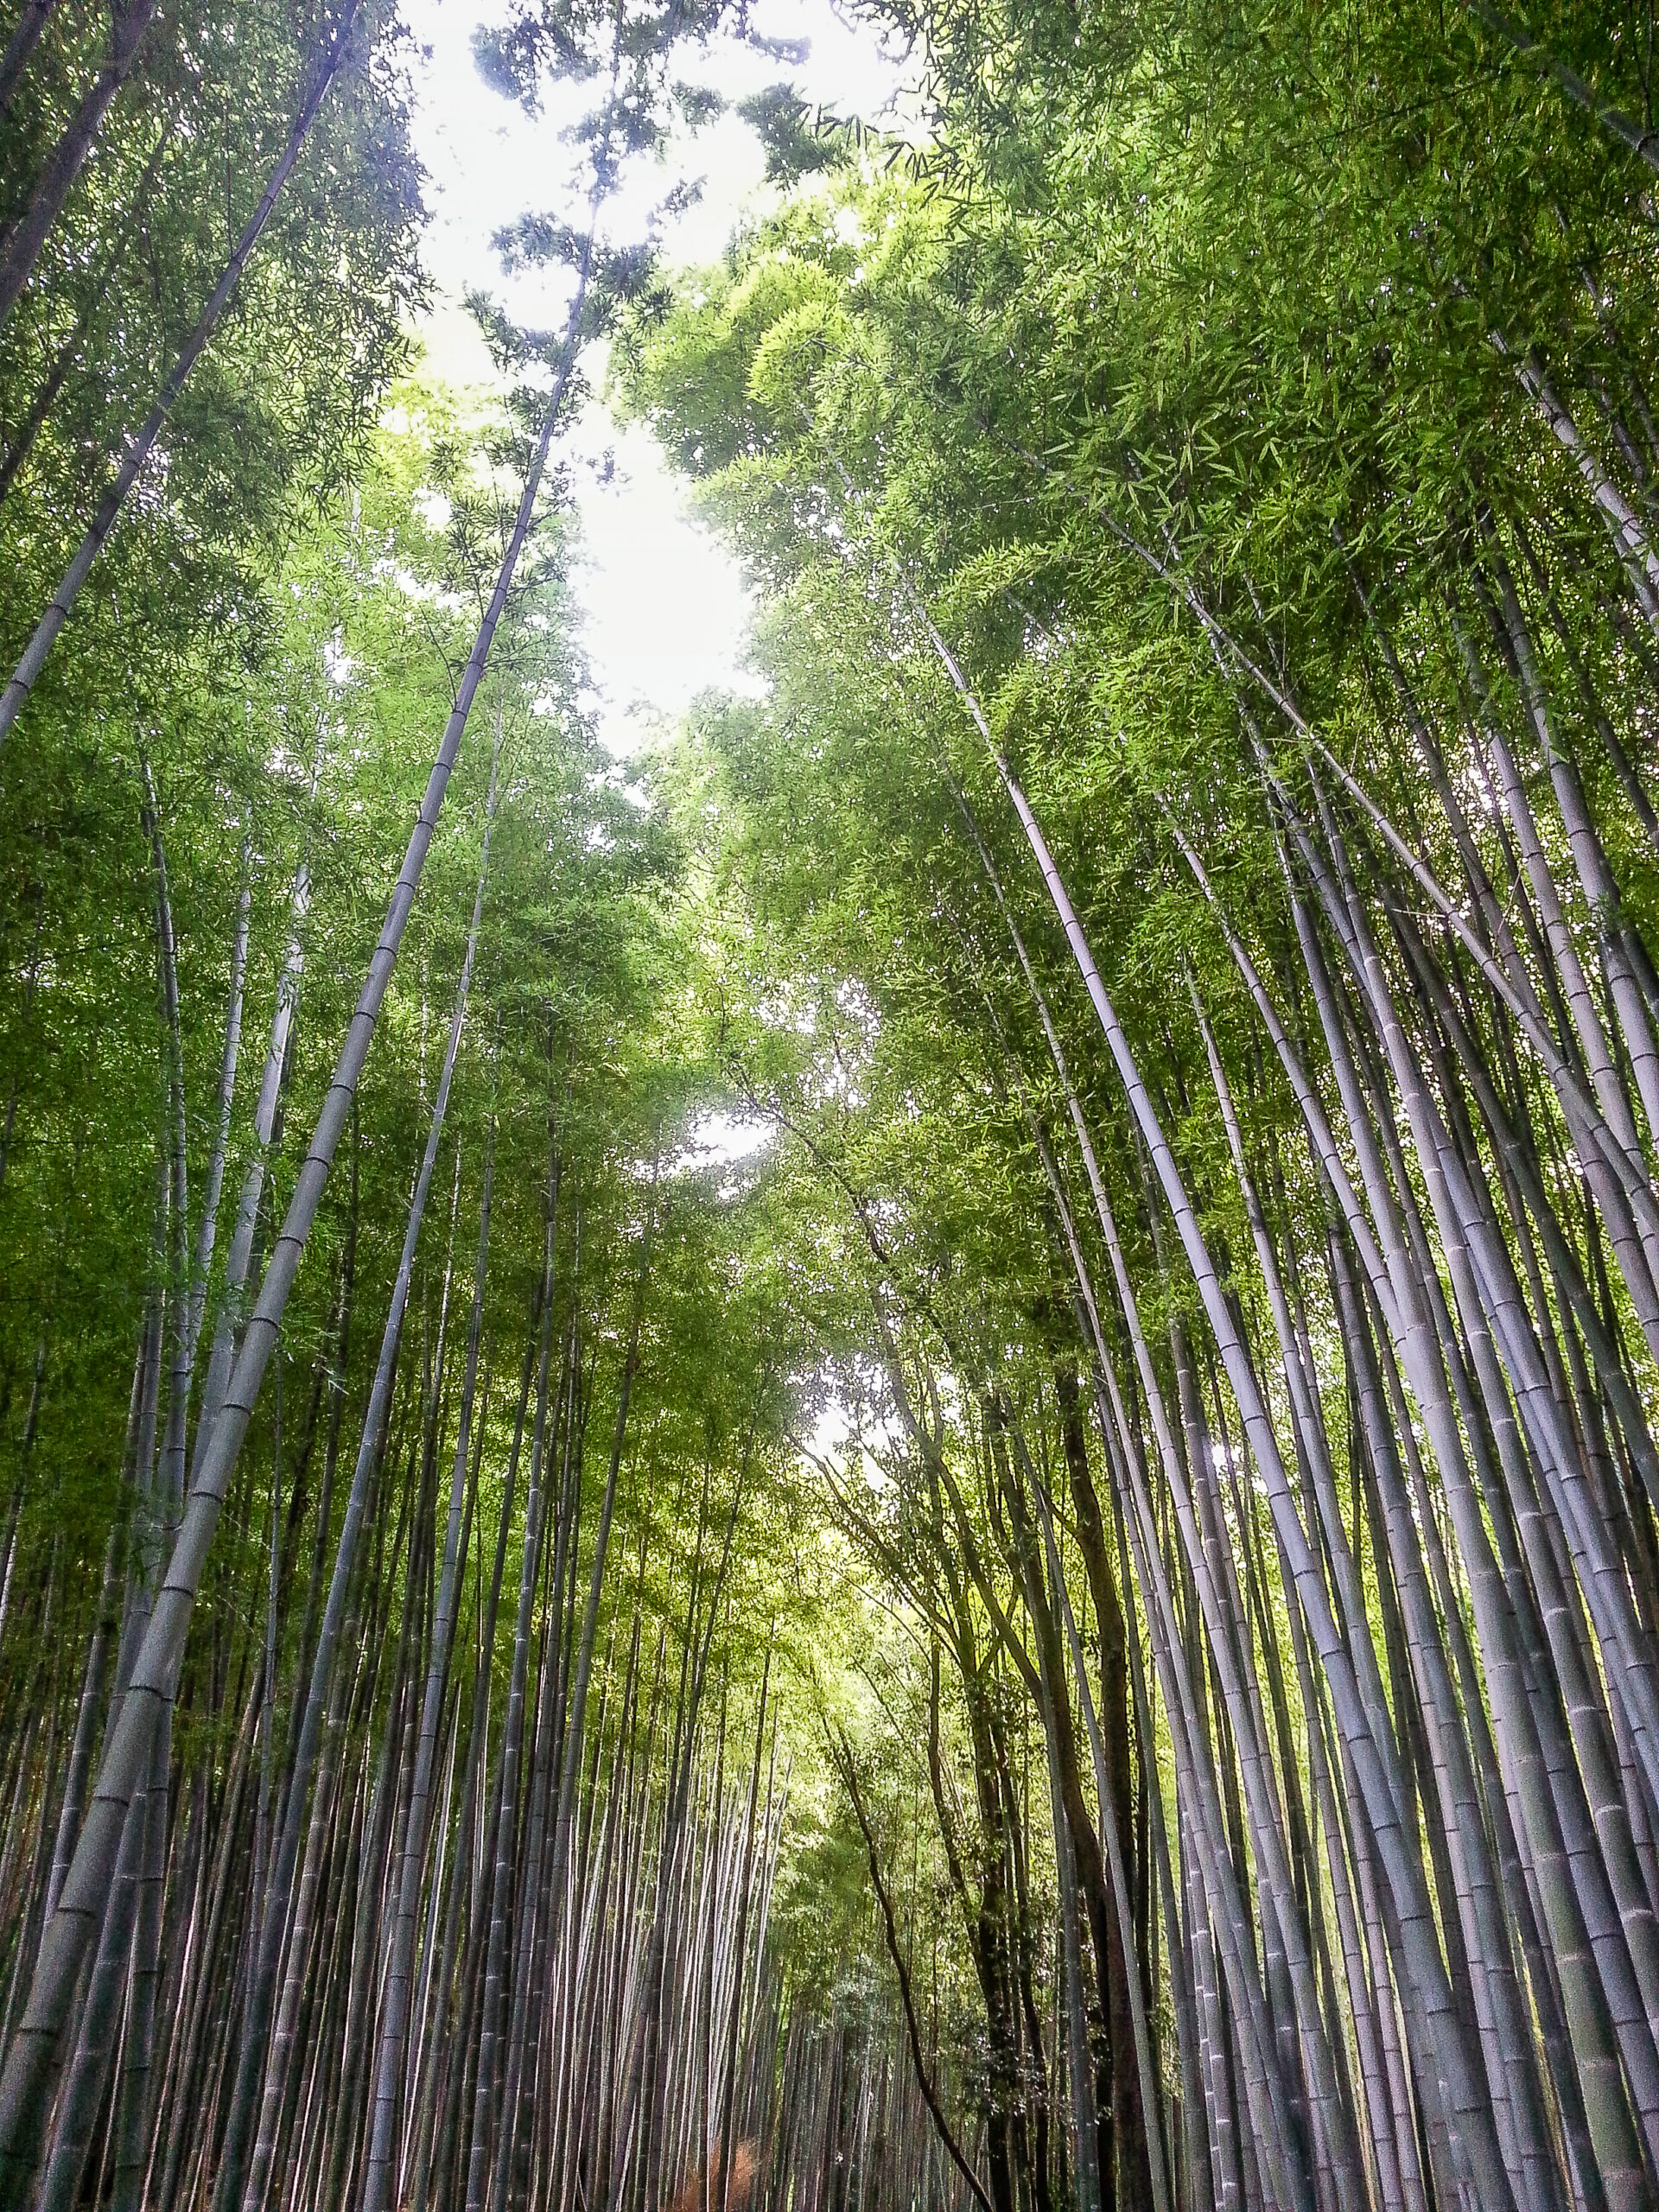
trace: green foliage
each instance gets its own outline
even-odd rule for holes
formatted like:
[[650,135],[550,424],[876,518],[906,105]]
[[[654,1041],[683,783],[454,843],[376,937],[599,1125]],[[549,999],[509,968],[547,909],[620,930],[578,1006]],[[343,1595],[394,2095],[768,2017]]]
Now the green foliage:
[[[486,1745],[516,1656],[505,1629],[486,1645],[484,1561],[527,1528],[523,1410],[553,1305],[560,1572],[543,1649],[569,1644],[614,1450],[587,1819],[607,1790],[702,1804],[771,1687],[770,1784],[790,1808],[769,1892],[781,2082],[833,2061],[834,2096],[912,2035],[1001,2202],[1090,2201],[1077,2065],[1094,2054],[1103,2201],[1150,2202],[1142,2121],[1179,2183],[1176,2202],[1288,2202],[1274,2159],[1308,2167],[1310,2203],[1390,2199],[1400,2160],[1423,2162],[1421,2202],[1482,2196],[1483,2113],[1562,2200],[1594,2169],[1637,2201],[1659,2133],[1616,1968],[1658,1987],[1659,264],[1650,175],[1564,103],[1563,69],[1651,126],[1643,28],[1620,12],[1550,4],[1526,52],[1477,9],[1224,0],[887,0],[882,21],[918,41],[933,105],[928,143],[902,157],[779,84],[741,104],[782,199],[711,268],[669,287],[649,244],[547,213],[495,239],[508,271],[559,265],[585,287],[569,334],[525,332],[482,292],[471,301],[504,395],[481,413],[411,374],[408,320],[421,299],[403,34],[378,14],[0,765],[14,832],[0,852],[0,1454],[24,1605],[0,1644],[0,1746],[31,1705],[53,1611],[84,1636],[111,1529],[145,1521],[158,1391],[130,1386],[187,1295],[158,853],[176,943],[187,1224],[218,1139],[217,1084],[238,913],[250,906],[245,1054],[230,1121],[226,1191],[257,1151],[250,1061],[303,956],[261,1249],[283,1205],[392,890],[394,870],[548,419],[546,376],[578,340],[610,340],[619,403],[649,423],[757,586],[759,696],[710,700],[637,772],[607,758],[584,711],[572,520],[549,478],[192,1631],[176,1736],[181,1768],[215,1798],[258,1674],[271,1529],[292,1563],[269,1626],[280,1679],[298,1681],[365,1401],[479,878],[491,757],[497,765],[484,926],[353,1620],[369,1653],[417,1648],[429,1617],[472,1212],[493,1162],[485,1373],[457,1650],[474,1652]],[[0,336],[0,647],[15,658],[188,327],[315,65],[326,25],[257,9],[232,24],[169,10]],[[681,73],[689,41],[755,37],[728,0],[522,0],[474,41],[486,77],[533,111],[550,72],[603,87],[575,134],[597,209],[632,159],[721,101]],[[99,62],[101,26],[77,13],[55,29],[0,122],[1,235]],[[405,1679],[366,1669],[352,1756],[388,1771],[408,1726]],[[1532,1861],[1553,1852],[1600,1884],[1580,1941]],[[52,1778],[19,1751],[6,1865]],[[1141,2056],[1114,1943],[1134,1952],[1155,2047]],[[1102,1840],[1116,1836],[1132,1897],[1109,1894]],[[1246,2122],[1262,2172],[1222,2167]]]

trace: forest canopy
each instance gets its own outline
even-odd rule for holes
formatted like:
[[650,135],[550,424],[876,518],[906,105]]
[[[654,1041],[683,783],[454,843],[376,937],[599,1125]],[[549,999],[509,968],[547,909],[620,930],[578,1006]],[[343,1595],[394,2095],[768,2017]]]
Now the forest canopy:
[[[10,0],[0,34],[0,2207],[1017,2212],[1630,2212],[1659,2204],[1659,160],[1648,9],[1217,0],[870,0],[866,28],[909,49],[918,96],[904,126],[815,109],[795,50],[719,0],[512,0],[474,39],[485,81],[549,127],[544,213],[511,214],[469,302],[493,379],[463,391],[434,370],[410,31],[377,0],[210,16],[172,0]],[[753,588],[748,688],[707,696],[634,760],[601,742],[576,592],[575,415],[597,394],[653,435]],[[742,102],[772,188],[709,268],[661,259],[662,212],[687,206],[721,40],[764,51],[779,81]],[[555,327],[519,327],[496,279],[543,273]]]

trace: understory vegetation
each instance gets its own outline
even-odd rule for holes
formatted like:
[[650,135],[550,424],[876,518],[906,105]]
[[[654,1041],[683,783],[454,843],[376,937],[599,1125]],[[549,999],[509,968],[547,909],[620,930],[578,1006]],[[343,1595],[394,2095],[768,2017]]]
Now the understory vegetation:
[[[410,32],[374,0],[211,13],[186,0],[10,0],[0,31],[0,2207],[777,2212],[1633,2212],[1659,2205],[1659,205],[1650,10],[1315,0],[872,0],[868,26],[912,51],[919,119],[905,137],[811,111],[787,85],[745,104],[776,189],[713,268],[664,270],[613,213],[642,174],[680,208],[716,41],[769,42],[725,0],[514,0],[474,44],[502,96],[586,114],[548,139],[547,211],[503,227],[502,265],[545,272],[557,327],[526,331],[479,292],[490,389],[448,390],[427,359]],[[597,385],[656,435],[754,585],[753,683],[619,763],[599,741],[576,605],[571,421]]]

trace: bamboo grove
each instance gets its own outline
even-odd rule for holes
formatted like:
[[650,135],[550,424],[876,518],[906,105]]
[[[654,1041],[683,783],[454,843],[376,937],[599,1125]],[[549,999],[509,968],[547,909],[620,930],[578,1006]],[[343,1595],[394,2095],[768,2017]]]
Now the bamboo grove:
[[[919,158],[842,147],[842,181],[799,194],[633,342],[628,387],[768,587],[758,648],[771,696],[703,718],[728,875],[753,920],[733,951],[734,1072],[839,1192],[869,1312],[843,1354],[868,1399],[869,1456],[825,1472],[842,1525],[907,1611],[917,1649],[892,1717],[934,1821],[982,1996],[983,2183],[997,2202],[1592,2205],[1654,2201],[1654,1813],[1648,1716],[1654,1618],[1654,820],[1647,762],[1655,704],[1650,198],[1641,22],[1564,11],[1552,29],[1481,13],[1203,6],[922,15],[940,126]],[[1056,1895],[1053,2019],[1033,1998],[1018,1885],[1027,1811],[1005,1805],[1009,1702],[1037,1713]],[[831,1045],[792,1048],[774,1009],[792,1005]]]
[[225,21],[165,10],[24,11],[5,49],[5,629],[17,664],[0,715],[15,819],[6,891],[5,1307],[21,1350],[0,1379],[10,1454],[3,1549],[5,2078],[0,2197],[10,2204],[664,2202],[699,2174],[703,2205],[751,2202],[777,2126],[833,2170],[872,2099],[910,2111],[878,2025],[818,2094],[834,2007],[791,1997],[772,1931],[782,1841],[800,1788],[779,1691],[812,1609],[810,1585],[756,1572],[757,1529],[814,1547],[781,1440],[804,1353],[771,1300],[753,1223],[688,1148],[710,1080],[683,987],[672,829],[597,751],[564,575],[572,542],[555,449],[581,385],[575,359],[634,281],[602,218],[630,156],[653,144],[671,44],[711,25],[613,10],[545,29],[571,68],[586,41],[597,98],[551,217],[505,251],[563,264],[568,305],[556,331],[526,334],[480,305],[504,397],[480,412],[423,383],[410,354],[421,203],[403,104],[407,34],[353,4]]
[[[428,371],[409,32],[372,0],[212,16],[181,0],[22,0],[0,23],[0,2204],[277,2208],[1305,2212],[1616,2212],[1659,2203],[1659,465],[1651,22],[1645,10],[1163,0],[872,9],[923,86],[910,143],[815,117],[786,86],[746,103],[774,189],[713,270],[671,273],[625,230],[641,177],[682,207],[721,41],[790,52],[718,0],[515,6],[474,41],[502,97],[587,100],[549,149],[544,213],[503,223],[502,265],[546,272],[555,326],[522,330],[479,292],[492,393],[448,393]],[[755,582],[754,696],[707,700],[633,770],[597,743],[573,594],[572,423],[604,340],[613,405],[649,423]]]

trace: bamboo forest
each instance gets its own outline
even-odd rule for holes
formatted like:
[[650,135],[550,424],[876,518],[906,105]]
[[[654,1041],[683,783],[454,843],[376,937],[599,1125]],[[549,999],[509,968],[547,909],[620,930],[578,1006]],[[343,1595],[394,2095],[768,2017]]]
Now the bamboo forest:
[[[0,2212],[1659,2212],[1659,15],[1630,0],[0,0]],[[648,452],[700,562],[742,598],[734,671],[615,744],[589,614],[598,435]],[[441,269],[429,121],[452,124],[479,239],[461,280]],[[620,566],[624,674],[702,601]],[[888,66],[896,90],[866,112],[813,91],[823,26]],[[715,144],[746,147],[753,186],[693,230]]]

